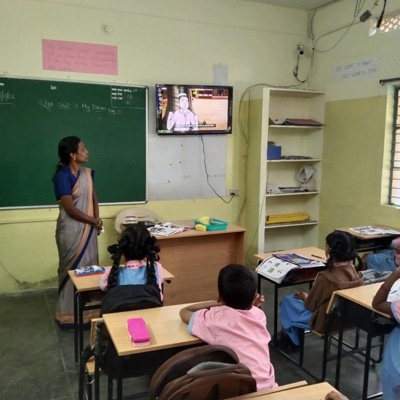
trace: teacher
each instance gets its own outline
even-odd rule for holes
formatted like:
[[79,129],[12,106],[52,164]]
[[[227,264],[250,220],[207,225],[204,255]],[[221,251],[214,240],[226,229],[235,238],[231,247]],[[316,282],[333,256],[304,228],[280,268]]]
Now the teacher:
[[[103,224],[99,216],[99,210],[97,196],[93,186],[94,176],[94,171],[81,165],[88,161],[88,151],[81,139],[75,136],[70,136],[62,139],[59,143],[58,148],[59,161],[53,180],[55,195],[59,205],[59,213],[55,234],[59,257],[58,277],[59,281],[59,297],[56,315],[56,322],[63,328],[72,328],[74,323],[73,304],[73,286],[67,271],[83,266],[98,265],[98,256],[97,235],[101,232]],[[84,313],[84,322],[88,322],[98,311],[94,310],[90,316],[90,310]]]

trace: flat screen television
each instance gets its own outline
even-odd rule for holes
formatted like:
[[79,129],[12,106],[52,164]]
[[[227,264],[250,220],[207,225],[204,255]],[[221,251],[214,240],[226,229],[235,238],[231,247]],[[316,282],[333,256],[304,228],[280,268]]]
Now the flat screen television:
[[233,87],[229,86],[197,85],[163,84],[156,84],[156,128],[158,134],[163,135],[183,134],[187,135],[206,134],[228,134],[232,133],[232,117]]

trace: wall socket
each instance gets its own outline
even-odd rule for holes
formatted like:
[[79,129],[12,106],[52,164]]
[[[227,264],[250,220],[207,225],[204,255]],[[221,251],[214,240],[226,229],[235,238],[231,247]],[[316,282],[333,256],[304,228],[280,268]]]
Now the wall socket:
[[235,196],[239,196],[239,188],[228,188],[227,191],[227,195],[228,197]]

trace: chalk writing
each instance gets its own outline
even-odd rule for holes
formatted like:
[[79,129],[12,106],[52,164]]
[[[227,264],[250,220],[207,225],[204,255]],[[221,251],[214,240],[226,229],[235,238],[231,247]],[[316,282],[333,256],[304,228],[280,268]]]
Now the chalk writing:
[[366,59],[366,60],[350,62],[345,64],[333,67],[332,72],[332,81],[335,83],[356,79],[360,79],[369,77],[372,75],[377,75],[379,72],[379,59],[377,58]]
[[[46,99],[39,99],[39,106],[49,112],[56,110],[65,111],[63,112],[74,111],[81,111],[87,113],[106,113],[110,115],[119,115],[124,112],[120,109],[113,109],[106,106],[101,105],[93,103],[91,104],[83,103],[79,103],[64,101],[60,101],[56,102]],[[0,101],[1,99],[1,91],[0,93]]]
[[15,96],[11,93],[8,91],[1,90],[0,93],[0,105],[7,104],[13,104],[15,99]]

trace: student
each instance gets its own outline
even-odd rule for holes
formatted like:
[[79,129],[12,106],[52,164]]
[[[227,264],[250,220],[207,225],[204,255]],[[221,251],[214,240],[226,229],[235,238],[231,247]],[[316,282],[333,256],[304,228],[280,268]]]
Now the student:
[[181,319],[188,324],[188,332],[211,344],[225,345],[235,351],[238,356],[240,362],[248,367],[257,383],[257,390],[266,389],[276,386],[274,369],[271,363],[268,344],[271,338],[266,326],[266,317],[264,312],[258,308],[264,301],[264,297],[256,294],[256,283],[251,271],[243,265],[231,264],[220,270],[218,278],[218,302],[207,302],[193,305],[183,308],[180,312]]
[[[59,297],[56,314],[56,321],[60,327],[67,328],[73,327],[74,322],[73,301],[73,290],[72,283],[67,272],[82,266],[98,265],[98,255],[97,236],[102,228],[102,221],[99,217],[99,210],[97,196],[94,187],[94,170],[81,166],[88,161],[88,151],[81,139],[75,136],[70,136],[62,139],[58,145],[59,162],[53,180],[55,195],[59,205],[59,214],[56,229],[56,240],[59,257],[58,277],[59,283]],[[98,315],[92,311],[84,311],[84,323],[89,322],[92,317]]]
[[[158,262],[160,249],[156,242],[157,239],[151,235],[144,225],[140,224],[132,224],[124,230],[118,243],[108,247],[108,251],[112,254],[113,266],[102,275],[100,279],[100,286],[101,290],[106,291],[118,285],[131,285],[154,284],[159,288],[161,301],[163,299],[162,290],[163,276],[161,264]],[[122,255],[126,262],[122,267],[120,263]]]
[[[385,343],[381,373],[383,396],[383,400],[396,400],[400,399],[400,326],[398,324],[389,335]],[[389,302],[387,301],[388,295],[393,285],[400,277],[400,267],[397,267],[380,287],[373,299],[372,305],[375,309],[393,316],[398,323],[400,324],[400,300]]]
[[363,269],[372,269],[376,270],[380,272],[388,271],[392,271],[396,269],[400,264],[400,237],[393,240],[391,244],[390,249],[386,249],[380,252],[376,253],[370,253],[366,254],[362,257],[363,265]]
[[318,274],[312,288],[308,294],[305,292],[297,292],[293,295],[289,295],[283,298],[280,305],[281,309],[280,316],[282,328],[281,335],[281,340],[285,341],[289,338],[294,345],[299,345],[299,329],[313,329],[319,332],[325,331],[329,316],[326,313],[326,309],[332,294],[336,290],[349,288],[359,286],[363,284],[363,278],[360,272],[357,272],[351,262],[356,256],[354,237],[345,231],[335,231],[326,236],[326,246],[327,268]]

